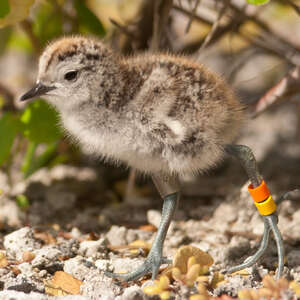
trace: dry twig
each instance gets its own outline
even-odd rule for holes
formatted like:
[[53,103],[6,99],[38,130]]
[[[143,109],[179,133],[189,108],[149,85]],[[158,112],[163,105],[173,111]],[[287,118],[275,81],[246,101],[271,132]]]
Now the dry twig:
[[260,98],[256,104],[253,116],[254,117],[258,116],[262,112],[264,111],[273,104],[286,97],[291,97],[296,94],[300,92],[300,67],[297,67],[292,70],[282,79],[273,87],[269,90]]
[[196,0],[195,3],[195,5],[191,12],[191,13],[187,26],[185,30],[185,33],[188,33],[190,29],[192,22],[193,22],[196,11],[201,1],[202,0]]
[[227,9],[229,6],[231,0],[226,0],[223,4],[223,5],[220,11],[219,12],[217,17],[215,21],[212,26],[211,30],[207,35],[199,50],[200,51],[204,49],[210,42],[213,38],[213,37],[217,31],[220,25],[220,22]]
[[12,91],[6,86],[2,83],[0,81],[0,95],[6,100],[2,108],[3,110],[8,111],[15,111],[16,109],[15,105],[14,104],[14,97],[15,97]]
[[236,77],[241,69],[249,62],[250,62],[252,57],[262,52],[260,51],[262,50],[250,47],[241,52],[236,55],[236,58],[229,70],[228,72],[228,76],[227,80],[229,83],[233,83],[235,81]]
[[151,43],[150,48],[151,51],[155,51],[159,50],[162,34],[167,23],[169,15],[169,13],[171,9],[173,4],[173,0],[156,0],[155,3],[154,8],[153,29],[153,35]]
[[30,40],[36,54],[39,56],[42,50],[42,46],[40,42],[36,36],[35,35],[33,31],[32,24],[29,20],[25,20],[20,23],[22,28]]
[[299,16],[300,16],[300,6],[295,3],[291,0],[279,0],[277,1],[284,4],[286,3],[292,7]]
[[[265,51],[281,58],[294,65],[300,65],[300,51],[299,46],[281,36],[269,27],[269,25],[257,17],[249,14],[249,12],[239,7],[232,2],[228,3],[233,13],[231,20],[233,20],[226,25],[220,26],[215,31],[213,37],[210,42],[211,43],[216,41],[226,33],[230,31],[237,32],[242,39]],[[251,33],[240,29],[242,24],[246,21],[252,21],[262,30],[262,34],[255,36]],[[209,16],[202,14],[197,14],[193,18],[211,26],[214,23]],[[189,16],[192,13],[183,8],[175,5],[174,8],[184,14]]]
[[109,18],[109,21],[115,26],[123,33],[128,36],[132,39],[133,39],[137,38],[135,36],[127,27],[120,24],[115,20],[111,18]]
[[276,32],[264,21],[257,16],[250,14],[248,10],[239,7],[235,2],[231,2],[230,7],[233,11],[242,16],[247,20],[254,22],[260,29],[262,33],[258,38],[254,38],[251,34],[246,32],[242,34],[243,38],[248,40],[256,45],[276,54],[283,57],[290,62],[296,65],[300,63],[300,49],[298,45],[287,39]]
[[[238,14],[234,14],[231,20],[231,21],[224,25],[218,25],[214,31],[212,36],[207,44],[211,45],[216,42],[221,38],[227,33],[231,31],[236,31],[239,27],[243,25],[246,19],[242,17]],[[214,21],[210,19],[207,15],[200,15],[198,14],[194,16],[194,19],[203,23],[210,26],[213,26],[214,22]],[[184,8],[176,5],[174,7],[175,11],[176,10],[187,16],[190,16],[190,12]],[[196,44],[200,45],[204,44],[202,39]],[[199,46],[198,45],[197,48],[197,52],[199,48]]]

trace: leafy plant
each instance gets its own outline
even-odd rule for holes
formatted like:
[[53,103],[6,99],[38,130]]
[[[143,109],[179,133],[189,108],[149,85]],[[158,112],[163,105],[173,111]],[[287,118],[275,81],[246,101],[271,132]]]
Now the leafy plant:
[[[57,147],[57,142],[60,138],[63,135],[56,125],[58,117],[55,111],[51,108],[42,100],[38,100],[29,104],[22,114],[15,114],[8,112],[3,114],[0,120],[0,166],[12,159],[13,153],[12,152],[12,148],[18,134],[26,138],[27,142],[27,148],[22,168],[23,172],[26,178],[33,173],[33,172],[47,164],[55,152]],[[37,156],[36,151],[39,144],[45,144],[45,150]]]
[[289,287],[289,283],[285,278],[281,278],[277,281],[275,281],[273,277],[269,275],[266,275],[263,279],[263,287],[257,290],[244,289],[244,290],[239,291],[238,295],[239,299],[251,300],[268,299],[282,299],[282,292],[288,289]]
[[207,290],[206,286],[202,283],[200,283],[202,282],[198,283],[197,288],[198,294],[193,294],[195,295],[190,296],[189,300],[210,300],[211,298]]
[[300,298],[300,283],[296,282],[297,281],[293,281],[291,282],[290,282],[289,286],[295,293],[298,298]]
[[56,112],[47,104],[41,100],[36,100],[28,105],[23,113],[20,118],[22,125],[22,130],[24,135],[32,142],[37,144],[42,143],[46,143],[48,144],[54,142],[61,137],[61,133],[57,126],[58,117]]
[[50,4],[50,2],[44,1],[39,6],[36,11],[33,26],[33,31],[42,46],[43,46],[49,41],[63,34],[63,20],[62,11],[56,8],[58,7]]
[[165,300],[169,299],[171,295],[169,290],[170,288],[170,282],[169,278],[165,275],[162,275],[159,280],[155,280],[153,285],[148,286],[144,288],[144,292],[148,295],[159,295],[160,297],[160,299]]
[[[56,150],[57,142],[62,135],[61,131],[58,129],[57,125],[58,117],[56,112],[42,100],[36,100],[28,105],[26,109],[21,116],[20,119],[22,126],[21,128],[24,135],[29,141],[25,158],[22,168],[23,174],[27,177],[48,162],[53,154]],[[36,149],[39,144],[46,144],[46,148],[44,152],[38,156],[36,156]]]
[[29,200],[28,199],[25,195],[21,194],[16,196],[16,201],[18,206],[21,210],[26,211],[30,206]]
[[11,113],[5,113],[0,120],[0,137],[1,135],[0,144],[0,166],[6,161],[9,159],[14,140],[20,128],[20,123],[18,119]]
[[105,32],[105,30],[102,24],[94,13],[85,5],[84,1],[80,0],[75,0],[74,2],[74,6],[76,10],[79,23],[79,31],[82,33],[92,33],[100,36],[104,36]]
[[208,269],[213,263],[214,262],[212,257],[207,253],[196,247],[192,246],[181,246],[176,253],[174,258],[173,267],[179,269],[181,273],[182,274],[186,274],[192,266],[197,264],[201,266],[202,267],[198,270],[203,272],[197,275],[200,275],[205,274],[208,270]]
[[246,1],[250,4],[257,5],[262,5],[267,3],[271,0],[248,0]]
[[[149,295],[159,295],[161,299],[167,299],[171,296],[170,291],[170,280],[177,281],[189,287],[194,286],[198,281],[201,285],[205,280],[209,281],[208,276],[200,276],[207,273],[208,273],[209,267],[213,264],[213,260],[211,256],[205,252],[198,248],[193,246],[183,246],[178,249],[175,255],[172,267],[166,270],[159,280],[156,280],[153,285],[145,287],[144,292]],[[198,299],[198,295],[192,295],[193,299]],[[223,275],[222,279],[223,281],[224,277]],[[205,289],[207,294],[206,287]],[[221,278],[220,276],[217,278]]]
[[198,264],[195,256],[190,256],[187,262],[187,269],[186,273],[182,273],[182,272],[183,271],[176,267],[175,266],[172,270],[172,276],[175,280],[183,282],[186,286],[192,287],[196,281],[199,275],[202,275],[208,272],[208,265],[203,266],[199,264]]
[[2,0],[0,3],[0,18],[2,18],[6,16],[10,11],[10,7],[9,2],[8,0]]
[[[82,0],[76,0],[72,2],[73,8],[68,7],[65,1],[50,0],[38,2],[34,9],[30,18],[27,18],[31,7],[35,1],[33,0],[0,0],[0,56],[4,51],[6,46],[17,48],[30,53],[37,59],[42,48],[51,40],[66,33],[84,33],[95,34],[101,36],[105,36],[105,30],[101,22],[97,17]],[[21,169],[25,177],[29,176],[37,170],[53,161],[58,162],[62,162],[62,156],[57,156],[57,149],[62,136],[62,131],[57,127],[58,119],[57,113],[43,101],[41,99],[34,101],[27,105],[24,111],[20,112],[16,109],[12,112],[2,112],[0,106],[0,167],[5,166],[8,173],[15,156],[19,154],[23,156],[23,160]],[[21,24],[24,32],[18,31],[8,25],[13,25],[24,20]]]
[[34,2],[34,0],[1,0],[0,3],[0,28],[5,26],[12,25],[21,21],[27,17],[29,13],[29,10],[31,6]]

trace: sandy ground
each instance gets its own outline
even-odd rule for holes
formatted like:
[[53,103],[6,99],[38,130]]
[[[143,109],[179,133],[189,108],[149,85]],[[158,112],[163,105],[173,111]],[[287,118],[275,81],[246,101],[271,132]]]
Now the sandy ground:
[[[136,193],[126,201],[120,201],[120,193],[124,192],[121,180],[111,183],[106,177],[105,167],[75,166],[59,166],[49,169],[41,169],[28,180],[9,185],[5,174],[0,172],[0,188],[4,191],[0,198],[1,251],[0,264],[0,299],[53,299],[46,287],[57,271],[64,271],[80,281],[80,295],[69,295],[56,291],[57,299],[160,299],[155,296],[144,295],[143,288],[151,283],[149,278],[128,284],[120,283],[104,276],[103,269],[118,272],[134,270],[145,258],[145,251],[140,250],[133,253],[127,246],[136,239],[151,243],[154,235],[153,229],[159,222],[162,203],[151,184],[138,187]],[[209,253],[215,260],[208,277],[217,271],[222,270],[242,262],[258,248],[261,235],[263,231],[263,223],[254,206],[247,192],[247,178],[239,164],[232,159],[228,159],[224,164],[214,171],[194,179],[188,178],[183,185],[183,194],[177,213],[166,240],[164,249],[165,255],[171,258],[181,245],[192,245]],[[259,162],[260,169],[275,198],[287,191],[299,187],[300,147],[297,130],[298,115],[294,105],[284,105],[264,114],[254,121],[249,122],[239,142],[249,145],[253,150]],[[284,201],[279,210],[279,227],[283,235],[286,253],[285,276],[289,281],[294,280],[300,282],[300,202],[298,197]],[[210,295],[216,297],[225,294],[235,298],[240,289],[261,287],[262,277],[276,269],[277,257],[275,244],[272,240],[266,255],[252,268],[247,269],[248,275],[225,276],[226,281],[209,291]],[[171,299],[187,299],[196,292],[195,286],[187,287],[184,283],[175,281],[170,284]],[[31,206],[25,213],[16,205],[15,196],[24,193],[29,199]],[[279,299],[296,299],[295,294],[289,289],[280,294]]]

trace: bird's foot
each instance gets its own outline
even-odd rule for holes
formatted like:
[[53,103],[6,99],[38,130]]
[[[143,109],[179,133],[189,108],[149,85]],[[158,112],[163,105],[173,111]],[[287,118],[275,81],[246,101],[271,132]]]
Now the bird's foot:
[[115,273],[109,272],[105,272],[105,275],[111,278],[115,278],[120,279],[124,281],[132,281],[137,280],[150,273],[152,274],[152,280],[154,280],[158,274],[160,266],[163,264],[168,264],[172,263],[172,260],[162,256],[161,254],[157,254],[157,252],[151,252],[150,250],[150,252],[143,264],[134,271],[130,273],[126,274]]
[[278,268],[276,276],[276,280],[280,278],[282,274],[284,265],[284,251],[282,239],[281,235],[278,229],[277,224],[278,220],[277,215],[273,214],[268,216],[264,216],[264,232],[262,240],[259,248],[256,253],[252,256],[248,257],[242,264],[238,265],[227,270],[226,273],[231,273],[253,266],[262,256],[267,250],[267,247],[269,243],[270,233],[272,231],[277,246],[278,256]]

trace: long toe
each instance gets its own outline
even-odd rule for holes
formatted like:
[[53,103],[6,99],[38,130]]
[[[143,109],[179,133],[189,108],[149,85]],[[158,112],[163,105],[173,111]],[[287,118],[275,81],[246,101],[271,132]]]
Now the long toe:
[[108,277],[113,278],[120,279],[127,282],[130,281],[134,281],[139,279],[148,274],[150,270],[146,269],[143,264],[142,266],[135,271],[127,274],[114,273],[110,272],[105,272],[104,274]]
[[166,257],[163,257],[162,260],[162,264],[168,264],[168,265],[172,264],[173,261],[171,261],[173,260]]
[[165,258],[165,257],[159,260],[155,259],[151,256],[146,259],[146,260],[138,269],[133,272],[127,274],[123,274],[108,272],[104,272],[105,275],[111,278],[115,278],[120,279],[124,281],[132,281],[137,280],[143,277],[148,274],[152,274],[152,280],[153,280],[157,277],[160,267],[161,264],[169,264],[173,261],[172,260]]
[[[145,261],[138,269],[133,272],[127,274],[123,274],[108,272],[103,273],[110,278],[115,278],[120,279],[124,281],[134,281],[139,279],[150,273],[152,273],[152,279],[155,272],[155,277],[157,276],[159,268],[159,265],[156,267],[155,267],[149,263],[151,262]],[[157,271],[156,270],[157,267]]]
[[250,264],[246,263],[245,263],[238,265],[230,268],[225,271],[226,274],[231,274],[235,272],[239,271],[248,267],[250,267]]

